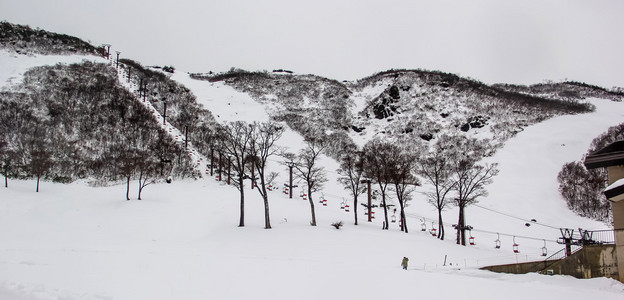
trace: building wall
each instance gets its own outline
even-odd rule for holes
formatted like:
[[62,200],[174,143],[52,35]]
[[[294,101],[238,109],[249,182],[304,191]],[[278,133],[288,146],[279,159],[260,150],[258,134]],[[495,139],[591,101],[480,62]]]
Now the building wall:
[[624,178],[624,166],[609,166],[611,167],[607,167],[608,175],[608,183],[609,185],[622,178]]
[[[624,200],[616,202],[612,202],[612,211],[615,234],[616,234],[615,241],[616,239],[616,251],[621,254],[618,259],[619,271],[620,274],[624,274]],[[607,168],[608,172],[608,179],[609,185],[620,179],[624,177],[624,166],[611,166]],[[624,282],[624,276],[622,276],[621,282]]]
[[552,274],[565,275],[569,275],[578,278],[584,278],[607,277],[619,280],[618,264],[615,245],[587,245],[580,251],[570,256],[560,260],[549,266],[550,262],[535,262],[494,266],[481,268],[495,272],[504,273],[522,274],[532,272],[536,272],[546,268],[541,274],[548,274],[550,269]]

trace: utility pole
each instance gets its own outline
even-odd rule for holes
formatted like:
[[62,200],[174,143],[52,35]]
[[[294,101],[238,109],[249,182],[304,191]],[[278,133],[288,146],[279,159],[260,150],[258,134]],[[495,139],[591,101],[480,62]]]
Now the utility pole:
[[572,241],[574,232],[574,229],[563,228],[559,228],[562,235],[562,239],[564,244],[565,244],[565,248],[566,256],[570,256],[572,251],[571,248]]
[[362,182],[367,184],[367,200],[368,218],[368,222],[372,222],[371,209],[372,211],[371,194],[371,180],[369,179],[365,179],[367,180],[362,180]]
[[139,99],[142,95],[143,99],[144,103],[146,99],[147,84],[147,80],[144,81],[141,77],[141,79],[139,91]]
[[293,171],[294,163],[288,165],[289,169],[289,198],[292,199],[293,193],[293,179],[292,175]]
[[163,101],[164,105],[163,121],[163,125],[166,125],[166,116],[167,106],[166,102]]
[[111,45],[109,44],[103,44],[103,46],[107,48],[106,59],[108,60],[110,57],[110,49]]
[[121,52],[120,51],[116,51],[117,58],[116,59],[116,69],[118,69],[119,63],[119,56]]

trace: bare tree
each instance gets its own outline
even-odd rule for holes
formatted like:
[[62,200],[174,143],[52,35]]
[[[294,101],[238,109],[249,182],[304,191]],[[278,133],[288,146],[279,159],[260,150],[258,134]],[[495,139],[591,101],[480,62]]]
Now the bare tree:
[[346,149],[341,156],[340,163],[340,167],[337,171],[342,176],[338,180],[351,194],[353,196],[354,206],[353,204],[354,212],[354,224],[358,225],[357,211],[358,197],[362,191],[362,187],[361,187],[364,171],[365,156],[363,151],[356,151],[353,149]]
[[53,160],[51,150],[51,146],[48,141],[49,132],[45,126],[37,124],[25,135],[28,140],[29,154],[28,166],[30,174],[36,177],[36,192],[39,192],[39,188],[40,178],[49,172],[53,165]]
[[156,182],[156,178],[160,172],[159,171],[159,162],[155,160],[149,153],[145,152],[139,154],[137,158],[136,165],[138,176],[138,180],[139,186],[137,199],[142,200],[141,196],[143,189],[147,186]]
[[31,174],[35,176],[37,181],[36,186],[36,192],[39,192],[39,186],[40,178],[46,174],[50,169],[53,163],[50,152],[44,149],[36,149],[30,153],[31,158],[29,166],[30,166],[30,170]]
[[465,232],[467,228],[464,211],[467,206],[474,204],[478,202],[478,198],[487,195],[486,185],[492,183],[492,178],[498,174],[497,164],[478,164],[478,161],[485,156],[490,155],[492,150],[489,146],[488,141],[479,141],[460,136],[456,138],[452,144],[455,150],[452,159],[452,181],[455,183],[453,188],[456,193],[455,204],[459,210],[458,222],[456,226],[457,234],[456,244],[465,245]]
[[376,140],[372,140],[365,144],[363,150],[365,154],[365,164],[364,175],[378,184],[382,198],[382,206],[384,210],[384,221],[382,229],[385,230],[389,229],[387,206],[386,200],[387,196],[387,188],[390,181],[390,175],[388,167],[392,145],[389,143]]
[[222,128],[220,136],[222,137],[220,145],[224,153],[231,158],[233,168],[236,175],[233,179],[234,186],[239,190],[240,196],[240,212],[239,227],[245,226],[244,218],[245,216],[245,202],[244,179],[248,177],[246,174],[246,165],[249,160],[249,150],[252,146],[251,144],[252,140],[253,126],[247,123],[240,121],[229,123]]
[[4,175],[5,183],[5,188],[8,188],[8,178],[12,175],[14,167],[14,163],[12,162],[16,159],[15,151],[11,150],[9,144],[4,140],[0,140],[0,160],[1,166],[0,173]]
[[428,202],[434,206],[438,213],[438,224],[437,237],[444,241],[445,234],[442,215],[442,211],[446,209],[450,203],[447,199],[447,196],[453,189],[456,183],[450,180],[452,166],[448,152],[443,144],[449,137],[443,135],[427,154],[419,159],[415,167],[416,173],[423,177],[425,181],[433,186],[433,191],[423,192],[427,197]]
[[257,190],[263,199],[265,215],[265,229],[271,229],[268,196],[266,185],[267,185],[267,180],[266,167],[268,158],[280,152],[280,148],[275,143],[282,135],[284,131],[284,128],[275,122],[258,123],[256,122],[252,124],[253,131],[252,132],[250,154],[251,160],[257,171],[260,184],[256,190]]
[[307,139],[305,148],[301,150],[297,157],[297,161],[294,166],[297,176],[305,182],[306,186],[308,199],[310,206],[312,219],[310,225],[316,226],[315,206],[313,200],[313,193],[319,190],[327,180],[327,178],[323,168],[318,166],[318,160],[320,155],[326,146],[318,140],[314,139]]
[[129,190],[130,190],[129,186],[131,178],[133,177],[137,169],[136,164],[138,160],[136,151],[132,149],[119,149],[117,153],[116,162],[117,167],[117,171],[126,179],[126,187],[127,185],[126,194],[126,200],[130,200],[129,195]]
[[388,179],[394,188],[400,208],[400,219],[402,223],[401,230],[408,234],[408,228],[405,216],[405,208],[408,200],[410,200],[410,195],[414,188],[416,186],[420,185],[419,181],[411,172],[416,159],[415,154],[405,151],[400,150],[398,146],[394,145],[390,145],[388,148],[387,157]]

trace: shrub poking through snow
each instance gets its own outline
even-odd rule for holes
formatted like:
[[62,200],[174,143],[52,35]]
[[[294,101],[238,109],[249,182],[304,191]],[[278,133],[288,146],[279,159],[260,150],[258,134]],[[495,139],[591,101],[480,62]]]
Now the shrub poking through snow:
[[339,228],[343,226],[343,222],[342,221],[338,221],[331,224],[331,225],[337,229],[341,229]]

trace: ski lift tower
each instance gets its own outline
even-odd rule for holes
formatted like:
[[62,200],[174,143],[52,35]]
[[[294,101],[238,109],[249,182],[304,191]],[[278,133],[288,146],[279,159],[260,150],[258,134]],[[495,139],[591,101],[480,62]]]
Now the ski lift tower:
[[[609,186],[605,189],[604,194],[611,203],[615,238],[618,273],[624,274],[624,141],[617,141],[599,150],[592,153],[586,157],[584,164],[588,169],[601,168],[607,168],[608,176],[608,182]],[[620,275],[619,280],[624,283],[624,276]]]

